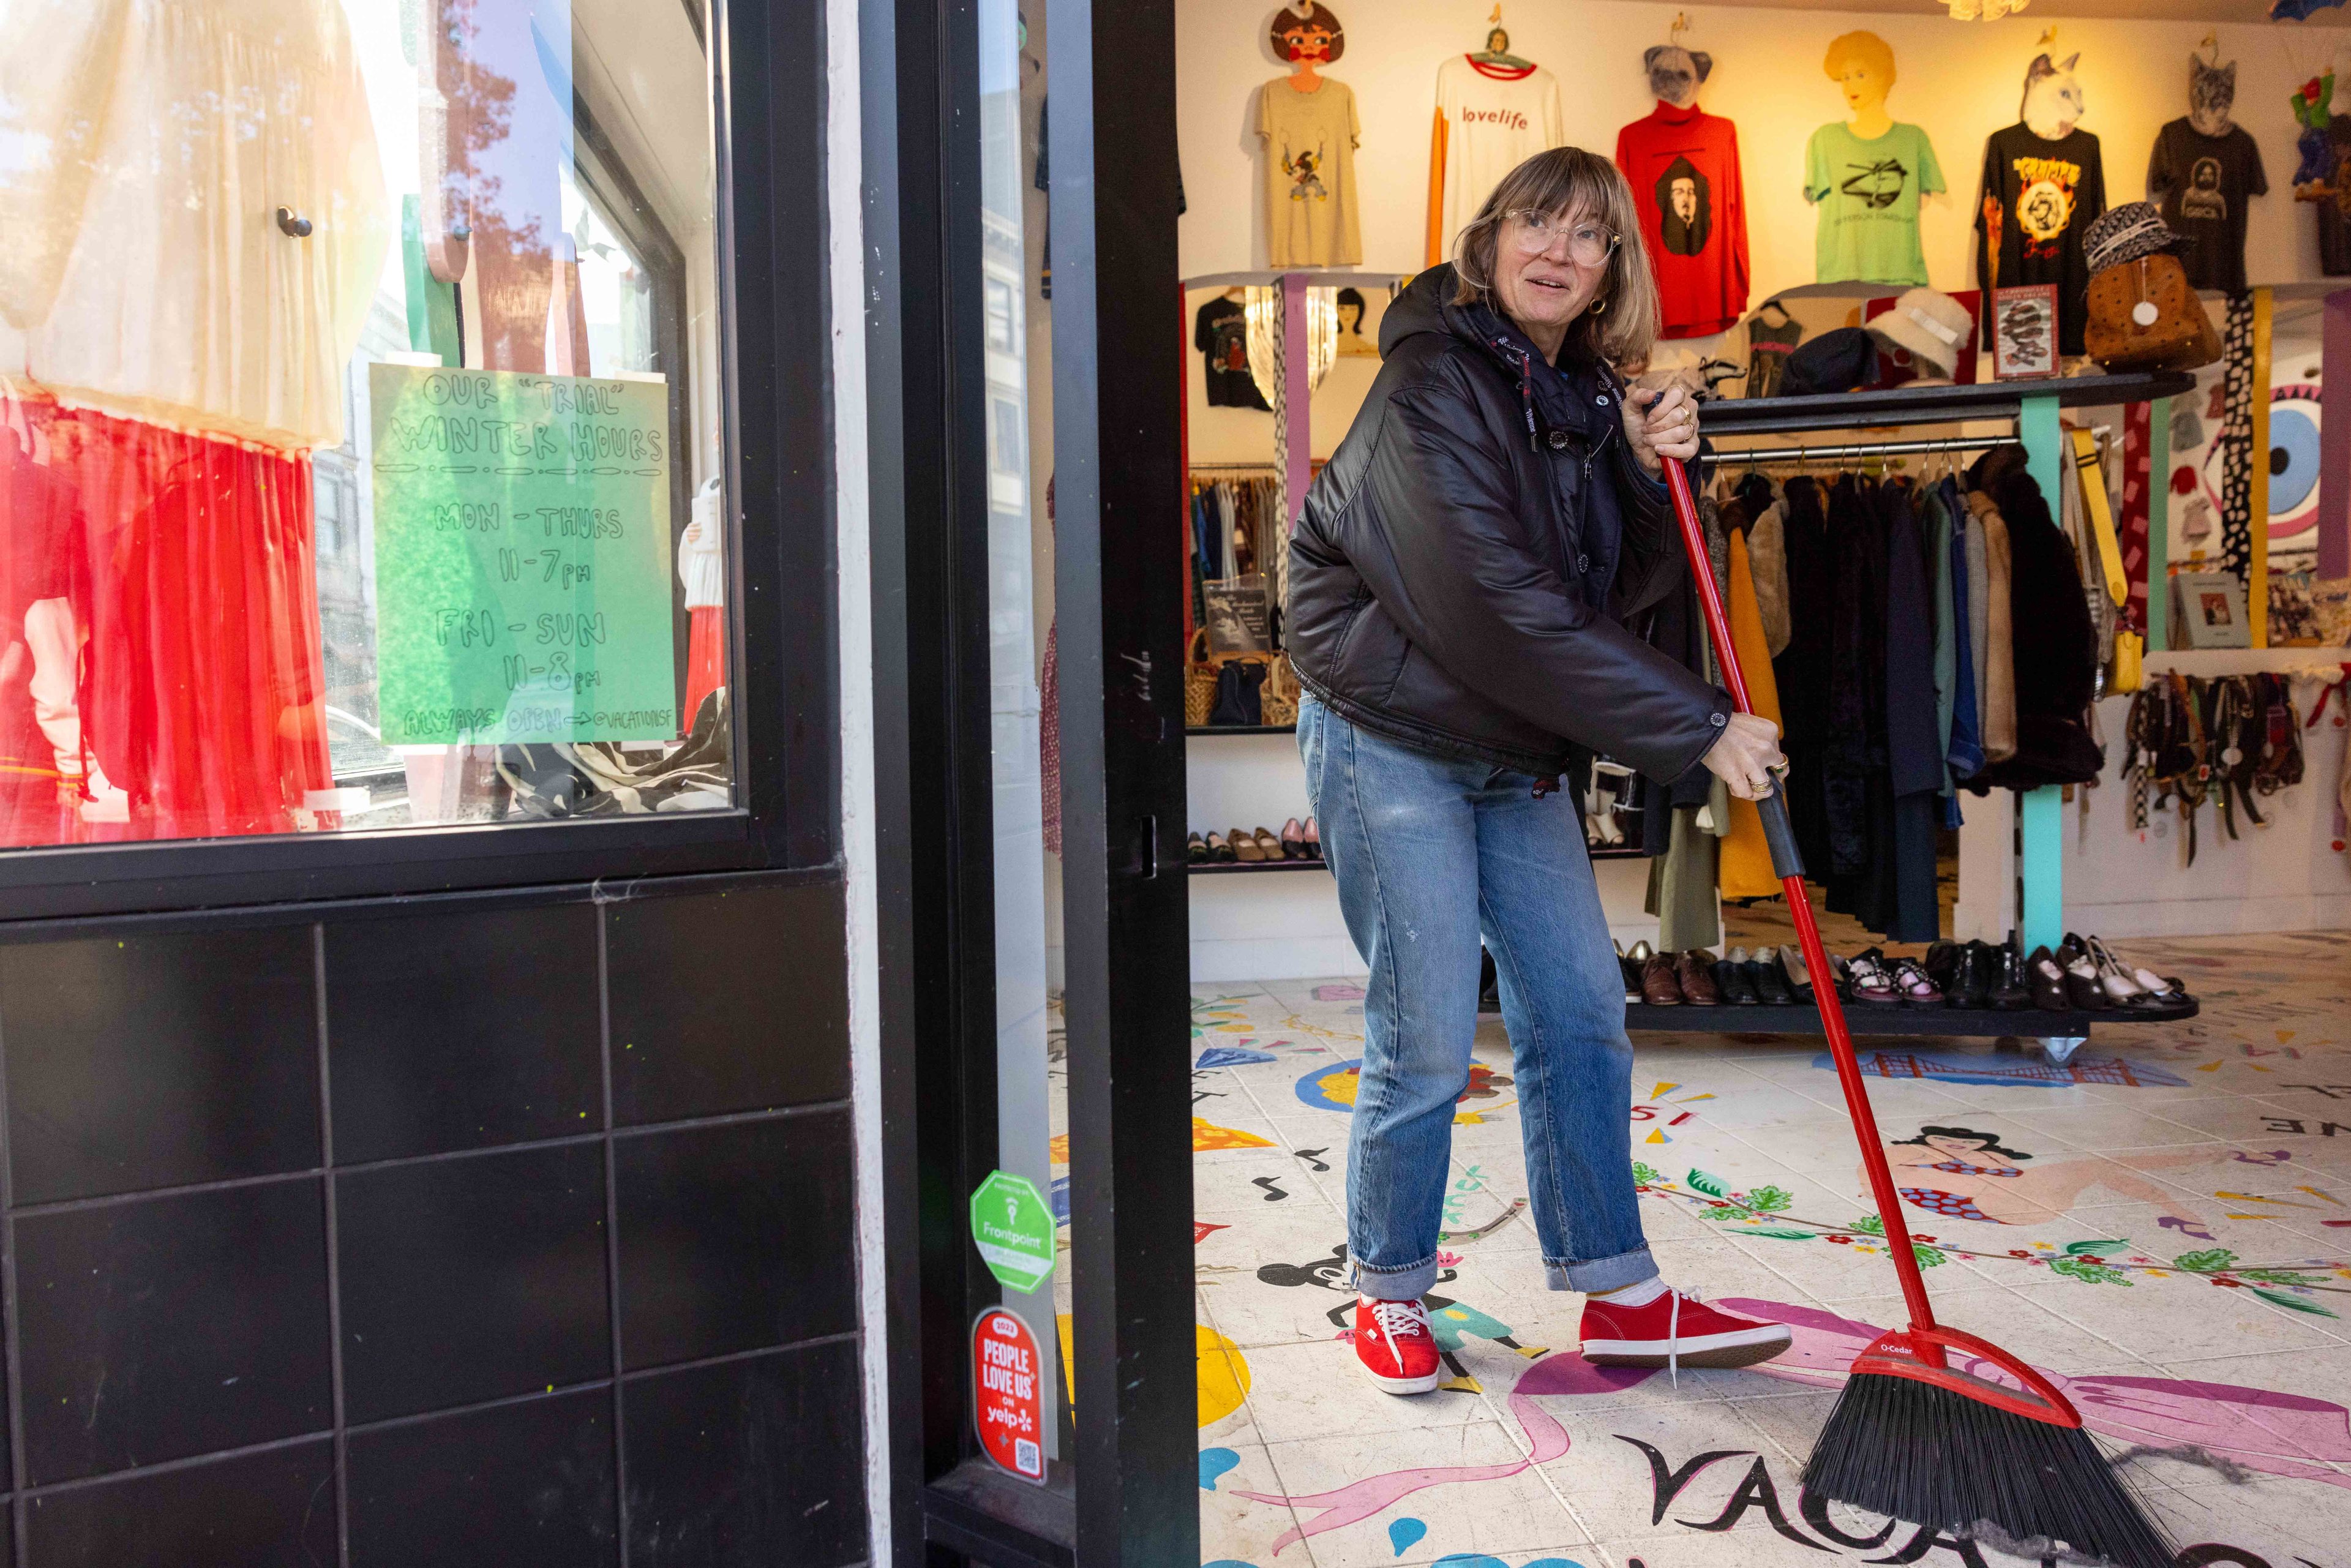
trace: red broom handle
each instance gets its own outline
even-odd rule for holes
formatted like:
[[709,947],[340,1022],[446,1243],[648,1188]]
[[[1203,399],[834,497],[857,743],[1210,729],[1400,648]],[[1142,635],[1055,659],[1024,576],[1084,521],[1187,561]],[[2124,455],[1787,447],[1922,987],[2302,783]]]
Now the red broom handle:
[[[1756,802],[1793,922],[1840,1082],[1914,1331],[1937,1327],[1817,925],[1809,900],[1782,789],[1775,779],[1771,794]],[[1680,462],[1665,460],[1664,471],[1708,632],[1739,713],[1754,711],[1731,637],[1688,479]],[[1918,1354],[1942,1365],[1941,1346],[1921,1343]]]

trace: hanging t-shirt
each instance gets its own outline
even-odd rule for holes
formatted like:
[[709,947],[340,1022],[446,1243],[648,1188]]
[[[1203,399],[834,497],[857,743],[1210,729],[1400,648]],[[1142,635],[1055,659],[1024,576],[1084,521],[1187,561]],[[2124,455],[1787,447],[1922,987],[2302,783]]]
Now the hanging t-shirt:
[[2102,158],[2097,136],[2077,129],[2060,141],[2043,140],[2021,121],[1988,138],[1977,219],[1979,282],[1988,304],[1980,313],[1983,348],[1990,349],[1996,310],[1989,307],[1993,288],[2051,284],[2057,288],[2060,352],[2068,356],[2083,353],[2088,278],[2082,238],[2091,223],[2105,212]]
[[1530,66],[1520,68],[1482,63],[1467,55],[1451,57],[1441,64],[1437,75],[1436,119],[1432,134],[1431,183],[1426,265],[1435,266],[1447,258],[1454,239],[1505,175],[1529,157],[1565,142],[1564,119],[1557,78],[1544,67]]
[[2221,137],[2205,136],[2185,117],[2167,123],[2159,132],[2150,160],[2147,183],[2150,193],[2160,193],[2160,215],[2173,230],[2196,241],[2180,257],[2190,286],[2238,295],[2246,289],[2245,250],[2249,198],[2268,192],[2256,141],[2241,126],[2233,126]]
[[1269,410],[1270,406],[1257,388],[1249,365],[1246,310],[1239,302],[1219,296],[1206,301],[1196,314],[1195,345],[1205,357],[1207,400],[1209,405]]
[[1875,140],[1861,138],[1844,121],[1822,126],[1813,133],[1808,148],[1804,198],[1821,206],[1816,235],[1817,279],[1822,282],[1855,280],[1924,287],[1928,280],[1918,232],[1921,196],[1947,189],[1927,132],[1916,125],[1896,122]]
[[1321,76],[1316,91],[1301,92],[1287,77],[1269,82],[1261,91],[1258,130],[1266,145],[1269,265],[1274,268],[1353,266],[1362,261],[1353,159],[1361,134],[1352,92],[1343,82]]
[[1730,120],[1659,101],[1652,114],[1620,130],[1615,159],[1634,194],[1661,299],[1663,337],[1708,336],[1729,328],[1746,311],[1749,286],[1749,261],[1736,129]]

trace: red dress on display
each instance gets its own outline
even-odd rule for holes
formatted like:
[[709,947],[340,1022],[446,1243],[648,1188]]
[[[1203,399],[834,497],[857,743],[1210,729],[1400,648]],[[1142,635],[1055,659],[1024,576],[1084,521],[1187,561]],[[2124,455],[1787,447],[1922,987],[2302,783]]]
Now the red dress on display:
[[1614,159],[1631,188],[1660,298],[1664,338],[1705,336],[1727,330],[1745,314],[1749,294],[1749,257],[1736,127],[1729,120],[1660,100],[1651,114],[1621,129]]
[[[323,722],[324,664],[313,545],[310,452],[343,440],[345,372],[373,296],[391,225],[367,101],[340,1],[25,0],[19,22],[45,46],[0,53],[0,98],[39,155],[0,169],[0,844],[271,832],[336,824]],[[310,226],[280,226],[281,206]]]

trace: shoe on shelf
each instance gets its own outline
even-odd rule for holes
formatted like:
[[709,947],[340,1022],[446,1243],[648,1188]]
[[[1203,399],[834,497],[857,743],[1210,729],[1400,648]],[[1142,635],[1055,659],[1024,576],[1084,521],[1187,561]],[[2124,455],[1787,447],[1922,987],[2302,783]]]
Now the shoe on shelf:
[[1693,948],[1683,951],[1675,960],[1675,976],[1685,1002],[1697,1006],[1718,1006],[1723,998],[1716,985],[1712,970],[1713,956],[1704,948]]
[[2043,1010],[2054,1011],[2072,1011],[2074,1005],[2070,998],[2066,971],[2061,967],[2046,946],[2034,948],[2026,964],[2026,975],[2032,1007]]
[[1963,968],[1966,956],[1966,944],[1938,940],[1930,945],[1921,963],[1921,967],[1929,980],[1933,982],[1947,1006],[1957,1007],[1963,1005],[1964,990]]
[[2108,1010],[2116,1005],[2101,983],[2096,967],[2085,951],[2075,949],[2072,957],[2064,964],[2066,991],[2072,1006],[2082,1010]]
[[1304,821],[1303,836],[1309,858],[1319,862],[1324,859],[1317,818],[1311,816]]
[[1904,1005],[1915,1007],[1944,1006],[1941,992],[1925,972],[1917,961],[1907,957],[1893,961],[1890,975],[1896,992]]
[[1359,1296],[1353,1339],[1359,1364],[1374,1385],[1393,1395],[1413,1395],[1436,1389],[1440,1378],[1439,1354],[1426,1307],[1418,1301],[1391,1301]]
[[[1620,944],[1614,944],[1625,989],[1625,999],[1627,1005],[1638,1004],[1642,1001],[1641,977],[1642,961],[1628,954]],[[1636,948],[1646,946],[1646,944],[1636,944]]]
[[1268,829],[1261,825],[1254,830],[1252,837],[1264,860],[1270,862],[1280,862],[1287,858],[1284,843]]
[[[1681,1004],[1684,998],[1677,978],[1675,956],[1653,950],[1643,962],[1641,986],[1644,1002],[1651,1006],[1674,1006]],[[1635,953],[1649,945],[1643,943],[1636,945]]]
[[1997,950],[1977,939],[1967,943],[1960,960],[1961,998],[1959,1005],[1969,1009],[1984,1009],[1990,1006],[1990,992],[1999,962]]
[[2007,942],[1988,950],[1992,966],[1987,988],[1987,998],[1991,1007],[1998,1010],[2019,1010],[2034,1005],[2034,999],[2020,940],[2012,934]]
[[1872,1005],[1898,1005],[1903,998],[1891,970],[1879,949],[1873,947],[1846,962],[1848,998],[1854,1001]]
[[1790,1006],[1795,999],[1779,958],[1779,949],[1768,946],[1757,950],[1748,966],[1750,981],[1756,988],[1760,1001],[1766,1006]]
[[1208,859],[1207,848],[1201,835],[1196,831],[1188,835],[1186,848],[1187,864],[1205,864]]
[[1261,863],[1266,858],[1264,852],[1252,834],[1235,827],[1226,835],[1236,858],[1242,862]]
[[1307,859],[1304,838],[1304,830],[1298,819],[1294,817],[1284,821],[1280,836],[1285,858],[1292,860]]
[[1723,960],[1712,966],[1719,993],[1723,1002],[1729,1005],[1749,1006],[1761,1005],[1761,998],[1751,972],[1756,967],[1745,947],[1732,947]]
[[1813,1001],[1813,979],[1807,968],[1802,947],[1784,944],[1778,950],[1779,964],[1792,1002],[1807,1003]]
[[2087,954],[2095,969],[2101,988],[2116,1006],[2144,1010],[2164,1005],[2163,1000],[2138,983],[2129,968],[2120,963],[2100,938],[2091,936],[2085,940]]
[[1223,834],[1212,831],[1207,836],[1206,844],[1208,859],[1213,862],[1231,862],[1237,859],[1236,852]]
[[1667,1289],[1639,1307],[1620,1306],[1605,1296],[1588,1297],[1581,1322],[1582,1355],[1586,1362],[1603,1365],[1737,1368],[1771,1359],[1789,1348],[1792,1334],[1785,1325],[1731,1312],[1706,1304],[1694,1293]]

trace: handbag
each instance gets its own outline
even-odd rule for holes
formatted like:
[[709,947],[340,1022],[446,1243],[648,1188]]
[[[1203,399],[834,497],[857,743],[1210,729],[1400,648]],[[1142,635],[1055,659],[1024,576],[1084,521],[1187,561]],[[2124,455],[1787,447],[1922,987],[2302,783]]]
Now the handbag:
[[2221,351],[2219,338],[2176,256],[2158,253],[2107,267],[2090,279],[2085,345],[2089,356],[2109,370],[2141,369],[2191,370],[2215,362]]

